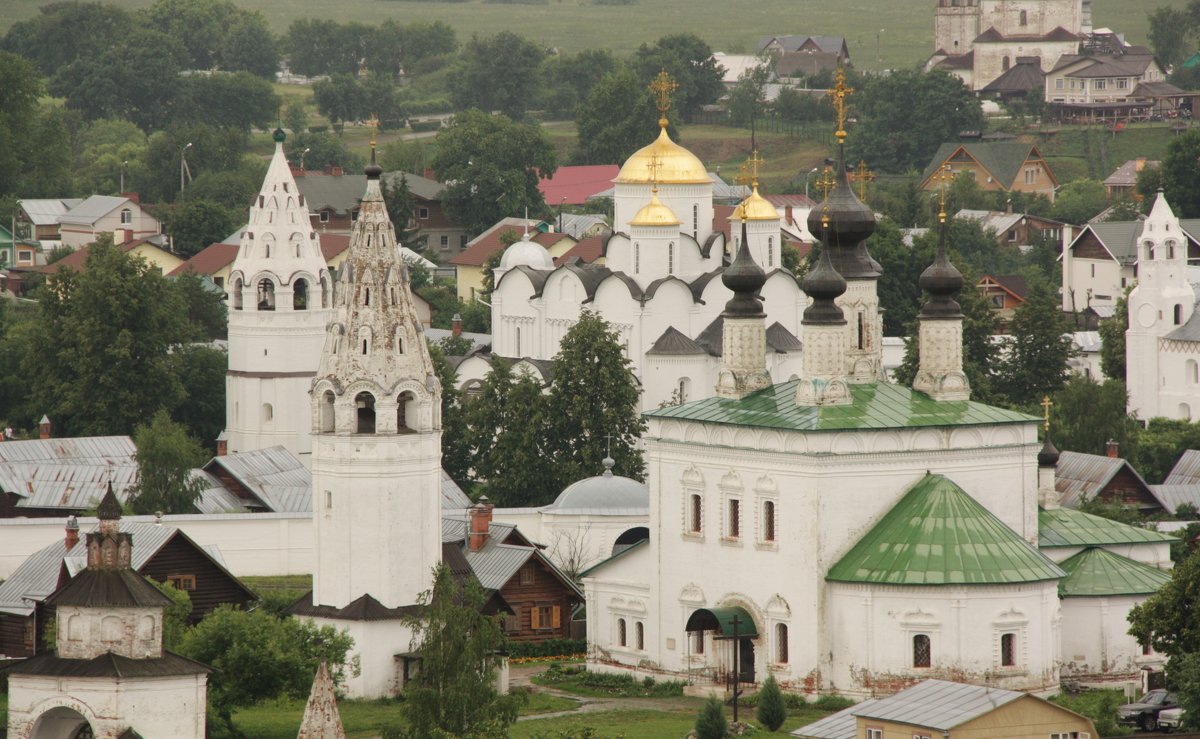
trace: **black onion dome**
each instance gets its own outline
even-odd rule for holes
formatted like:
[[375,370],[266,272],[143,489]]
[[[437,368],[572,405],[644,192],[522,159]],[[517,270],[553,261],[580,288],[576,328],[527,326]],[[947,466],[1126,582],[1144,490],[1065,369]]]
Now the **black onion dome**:
[[121,518],[121,506],[117,498],[114,493],[111,481],[108,484],[106,493],[99,504],[97,510],[97,517],[102,520],[116,520]]
[[1037,459],[1039,467],[1056,467],[1060,456],[1059,452],[1052,442],[1048,434],[1045,437],[1043,446],[1037,455]]
[[742,221],[741,241],[734,260],[722,273],[722,283],[734,293],[734,297],[726,303],[724,316],[763,316],[762,303],[757,296],[766,281],[766,275],[750,254],[747,241],[746,221]]
[[823,246],[817,264],[805,276],[801,282],[801,288],[813,301],[804,311],[802,321],[803,325],[832,324],[845,324],[845,318],[842,309],[833,302],[847,290],[847,281],[833,266],[829,258],[830,248]]
[[382,168],[376,163],[373,161],[365,168],[364,172],[369,180],[378,180],[382,173]]
[[964,281],[961,273],[948,258],[946,253],[945,236],[946,228],[944,223],[940,226],[938,246],[933,263],[923,271],[919,279],[919,287],[930,296],[921,313],[921,317],[930,318],[962,318],[961,308],[954,298],[962,289]]
[[286,134],[282,128],[277,127],[273,132],[272,137],[275,142],[279,143],[283,143],[286,139]]
[[[876,220],[873,211],[859,200],[850,184],[845,164],[844,144],[840,148],[834,172],[835,185],[823,204],[823,212],[827,213],[829,219],[828,236],[822,240],[826,247],[832,247],[830,258],[835,269],[848,279],[877,279],[881,273],[880,265],[870,257],[865,242],[876,230]],[[810,233],[817,234],[822,227],[822,212],[815,208],[810,212],[807,222]]]

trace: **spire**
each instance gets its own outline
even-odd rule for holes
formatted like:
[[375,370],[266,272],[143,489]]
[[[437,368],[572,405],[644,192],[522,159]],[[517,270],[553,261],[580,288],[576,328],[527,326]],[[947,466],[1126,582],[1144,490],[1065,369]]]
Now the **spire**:
[[100,521],[116,521],[121,519],[122,511],[120,503],[114,492],[111,480],[107,483],[107,490],[97,509],[97,515]]
[[319,664],[306,706],[297,739],[345,739],[345,732],[341,721],[333,682],[325,661],[323,659]]

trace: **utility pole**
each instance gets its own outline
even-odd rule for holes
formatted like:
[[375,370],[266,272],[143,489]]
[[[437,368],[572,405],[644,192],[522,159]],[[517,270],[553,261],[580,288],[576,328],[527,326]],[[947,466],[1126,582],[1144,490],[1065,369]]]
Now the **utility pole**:
[[181,152],[180,165],[180,191],[181,199],[186,187],[185,174],[189,181],[191,178],[190,170],[188,167],[186,159],[186,151],[193,146],[193,142],[189,142],[183,148]]

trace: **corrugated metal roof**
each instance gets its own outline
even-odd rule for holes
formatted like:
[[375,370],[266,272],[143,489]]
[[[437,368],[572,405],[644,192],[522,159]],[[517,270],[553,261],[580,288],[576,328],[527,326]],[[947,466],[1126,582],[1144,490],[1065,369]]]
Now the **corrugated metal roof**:
[[518,545],[496,544],[490,541],[480,551],[472,551],[468,548],[462,552],[482,587],[491,590],[500,590],[534,554],[533,548]]
[[1039,547],[1055,547],[1096,546],[1120,544],[1158,544],[1177,541],[1173,536],[1119,522],[1073,509],[1061,507],[1049,510],[1038,509]]
[[291,512],[311,511],[311,497],[312,483],[311,472],[288,450],[280,445],[254,450],[214,458],[209,464],[222,467],[262,501],[263,505],[272,511]]
[[129,198],[116,196],[92,195],[70,209],[60,217],[60,223],[71,223],[91,225],[125,203],[131,202]]
[[793,731],[790,735],[804,739],[856,739],[856,726],[857,722],[856,711],[868,708],[877,701],[869,699]]
[[60,461],[67,462],[120,460],[133,457],[137,450],[130,436],[102,436],[94,437],[59,438],[13,441],[0,444],[0,461],[19,462]]
[[17,507],[55,508],[78,510],[87,508],[102,497],[110,481],[119,496],[123,498],[127,488],[137,481],[138,470],[134,456],[136,449],[129,436],[112,436],[20,441],[0,443],[0,489],[21,496]]
[[777,384],[738,399],[713,397],[680,405],[649,410],[643,415],[659,418],[678,418],[709,423],[809,431],[834,431],[868,429],[967,426],[1036,422],[1036,417],[971,401],[939,402],[906,387],[885,383],[851,385],[852,404],[838,406],[815,407],[799,405],[794,401],[798,380]]
[[1200,484],[1200,450],[1190,450],[1185,451],[1166,477],[1164,483],[1170,485],[1193,484]]
[[441,488],[442,496],[442,509],[464,509],[470,506],[471,502],[469,498],[448,474],[443,470],[441,471],[442,477],[442,484]]
[[1195,342],[1200,340],[1200,311],[1194,311],[1185,323],[1168,333],[1164,338],[1172,340]]
[[1122,469],[1127,469],[1153,496],[1153,492],[1137,471],[1122,458],[1065,451],[1060,454],[1056,469],[1055,486],[1061,497],[1061,505],[1068,507],[1076,507],[1082,504],[1085,500],[1094,498]]
[[55,225],[59,223],[59,218],[72,208],[84,201],[79,198],[71,198],[61,199],[55,198],[53,199],[25,199],[19,201],[19,205],[34,225],[42,226],[47,225]]
[[931,679],[864,707],[856,706],[854,710],[855,715],[861,717],[908,724],[914,726],[946,731],[990,712],[1025,696],[1025,693],[975,685],[971,685]]
[[1003,584],[1054,580],[1064,576],[1062,570],[1013,531],[953,482],[941,475],[929,474],[905,494],[854,547],[833,566],[825,578],[830,581],[900,585]]
[[205,514],[239,512],[237,513],[249,512],[242,500],[231,491],[226,488],[216,477],[201,469],[192,469],[191,473],[192,477],[201,479],[204,486],[199,496],[195,502],[195,506],[199,512]]
[[1132,595],[1148,595],[1154,593],[1172,578],[1169,573],[1114,553],[1102,548],[1092,547],[1084,550],[1061,562],[1060,567],[1068,574],[1059,584],[1060,597],[1094,597]]
[[1175,515],[1177,508],[1181,505],[1187,504],[1200,509],[1200,484],[1165,484],[1163,485],[1149,485],[1150,489],[1155,496],[1171,514]]

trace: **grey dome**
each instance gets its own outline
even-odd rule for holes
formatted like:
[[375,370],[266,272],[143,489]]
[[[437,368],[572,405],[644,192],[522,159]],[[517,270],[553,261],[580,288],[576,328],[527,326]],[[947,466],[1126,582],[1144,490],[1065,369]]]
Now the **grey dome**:
[[613,475],[609,469],[601,475],[580,480],[568,486],[546,510],[552,512],[567,514],[622,515],[649,512],[649,492],[645,484],[626,477]]

